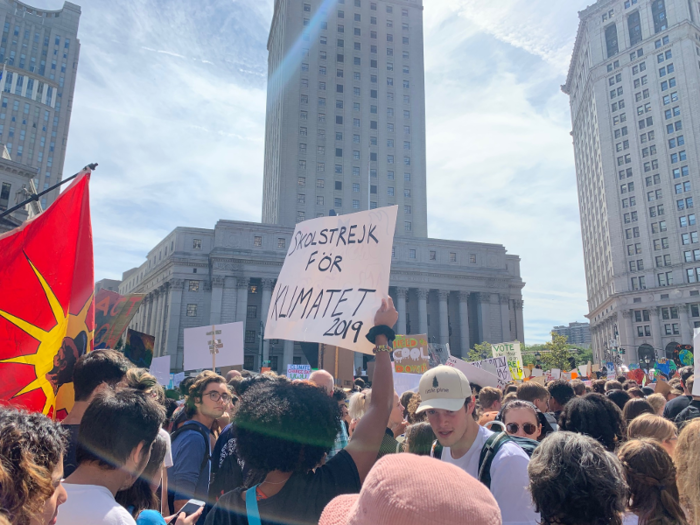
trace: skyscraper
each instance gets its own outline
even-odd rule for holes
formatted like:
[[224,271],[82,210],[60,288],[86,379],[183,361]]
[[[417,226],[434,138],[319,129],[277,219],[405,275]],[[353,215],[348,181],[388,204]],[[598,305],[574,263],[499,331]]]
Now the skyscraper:
[[582,12],[571,64],[563,91],[570,96],[575,157],[591,330],[594,353],[600,358],[614,359],[616,347],[625,349],[620,357],[629,364],[672,355],[679,345],[692,344],[693,326],[700,326],[700,243],[694,203],[698,201],[700,187],[698,153],[700,113],[696,86],[700,85],[700,4],[683,0],[600,0]]
[[263,222],[291,226],[297,222],[327,214],[331,209],[340,214],[395,204],[399,206],[397,236],[427,237],[424,67],[423,60],[422,0],[276,0],[268,44],[269,56],[263,210]]
[[[3,25],[2,40],[0,44],[0,61],[4,66],[0,87],[1,104],[0,113],[0,142],[5,143],[13,161],[39,169],[35,180],[36,190],[41,191],[58,182],[62,177],[80,47],[77,35],[81,10],[79,6],[66,1],[61,10],[48,10],[38,9],[15,0],[0,0],[0,21]],[[44,209],[58,196],[59,190],[54,190],[41,200]]]

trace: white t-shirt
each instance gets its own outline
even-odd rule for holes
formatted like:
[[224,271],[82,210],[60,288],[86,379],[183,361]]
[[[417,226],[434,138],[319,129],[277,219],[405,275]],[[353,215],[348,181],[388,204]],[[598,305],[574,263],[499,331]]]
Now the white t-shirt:
[[135,525],[135,521],[123,506],[117,503],[113,495],[106,487],[94,485],[86,485],[64,483],[63,485],[67,493],[67,501],[58,508],[57,525]]
[[624,514],[623,519],[623,525],[638,525],[639,517],[635,514],[631,512],[628,512]]
[[[529,481],[527,470],[529,456],[515,443],[509,442],[501,446],[491,465],[491,484],[490,489],[500,508],[504,525],[528,524],[535,525],[539,522],[540,515],[536,512],[528,487]],[[493,433],[484,427],[479,426],[478,434],[474,442],[465,455],[457,459],[453,458],[449,447],[445,447],[442,453],[442,460],[455,465],[474,477],[478,479],[479,460],[482,448],[487,440]]]
[[167,431],[160,427],[159,433],[166,441],[166,452],[164,458],[164,465],[167,469],[173,466],[172,448],[170,435]]

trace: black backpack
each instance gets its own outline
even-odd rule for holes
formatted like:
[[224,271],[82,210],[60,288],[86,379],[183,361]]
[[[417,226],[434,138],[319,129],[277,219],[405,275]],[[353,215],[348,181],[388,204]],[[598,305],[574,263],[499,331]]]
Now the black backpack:
[[[171,446],[180,435],[186,431],[192,430],[196,431],[201,435],[205,442],[205,453],[199,470],[200,475],[210,460],[211,460],[209,435],[207,433],[199,424],[192,422],[183,425],[175,431],[171,433]],[[174,514],[174,500],[175,492],[169,488],[168,491],[168,503],[170,512]]]
[[505,432],[491,434],[482,448],[479,460],[479,464],[478,479],[490,490],[491,478],[490,470],[494,459],[502,446],[508,442],[513,442],[522,448],[527,454],[529,458],[540,443],[532,439],[509,435]]

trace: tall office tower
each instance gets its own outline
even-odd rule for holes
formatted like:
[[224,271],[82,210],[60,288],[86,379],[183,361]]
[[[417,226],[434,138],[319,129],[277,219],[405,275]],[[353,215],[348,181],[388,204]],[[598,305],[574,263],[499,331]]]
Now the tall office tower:
[[340,214],[395,204],[399,206],[397,235],[427,238],[426,170],[422,0],[276,0],[268,44],[269,55],[263,210],[263,222],[287,226],[334,211]]
[[[62,9],[49,11],[32,7],[15,0],[0,0],[0,21],[3,25],[0,47],[0,61],[4,68],[0,84],[1,107],[0,112],[0,142],[5,144],[13,161],[39,169],[34,185],[41,191],[58,182],[62,177],[80,47],[77,35],[81,10],[79,6],[65,1]],[[52,203],[60,192],[57,188],[40,200],[44,208]]]
[[672,357],[692,342],[694,326],[700,325],[700,243],[694,203],[700,198],[699,156],[700,112],[697,89],[700,84],[700,3],[686,0],[600,0],[580,13],[580,24],[564,92],[570,96],[576,168],[590,320],[594,351],[599,358],[611,359],[619,356],[623,361],[643,364],[660,357]]

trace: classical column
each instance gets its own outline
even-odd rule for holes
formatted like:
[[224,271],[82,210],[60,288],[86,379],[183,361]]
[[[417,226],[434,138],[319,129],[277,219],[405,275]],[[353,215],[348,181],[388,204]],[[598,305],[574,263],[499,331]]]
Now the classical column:
[[182,366],[181,358],[178,354],[178,343],[180,330],[181,308],[184,286],[184,280],[174,278],[169,281],[170,287],[169,307],[165,340],[165,345],[163,355],[171,355],[171,369],[178,369]]
[[679,304],[678,308],[680,320],[680,329],[681,339],[680,344],[693,344],[693,335],[692,331],[690,327],[689,316],[689,306],[686,304]]
[[491,328],[491,317],[492,313],[491,304],[491,294],[482,292],[479,295],[480,327],[480,331],[482,339],[479,343],[486,341],[492,343],[497,343],[501,341],[495,341]]
[[620,338],[620,346],[625,348],[627,358],[631,360],[633,354],[632,350],[636,348],[635,341],[635,336],[632,322],[633,310],[622,310],[623,326],[623,333],[624,339]]
[[408,288],[398,287],[396,289],[397,302],[399,303],[396,306],[399,316],[397,327],[397,333],[401,334],[406,335],[406,297],[408,292]]
[[212,276],[211,281],[211,295],[210,318],[210,324],[214,325],[221,324],[222,303],[225,278],[224,276]]
[[499,294],[500,309],[502,330],[502,338],[504,342],[508,342],[512,340],[512,337],[510,325],[510,317],[509,302],[510,300],[508,295]]
[[168,297],[167,283],[160,287],[160,296],[157,320],[157,324],[155,340],[155,345],[157,352],[154,352],[154,355],[161,356],[164,343],[165,309],[167,303]]
[[143,332],[153,336],[152,321],[153,317],[152,312],[154,306],[155,298],[155,292],[150,292],[147,296],[147,301],[144,322],[144,328]]
[[468,306],[469,292],[459,292],[459,305],[460,327],[460,335],[461,357],[467,357],[470,347],[470,334],[469,323]]
[[250,278],[239,278],[237,284],[237,296],[236,317],[236,321],[244,323],[244,331],[247,317],[247,307]]
[[157,328],[158,310],[161,298],[160,290],[157,288],[153,290],[153,298],[149,318],[150,316],[149,325],[150,335],[156,337],[157,333]]
[[[261,283],[262,293],[262,301],[260,315],[259,317],[264,325],[267,321],[267,316],[270,305],[272,290],[274,283],[274,279],[262,279]],[[266,362],[269,360],[270,342],[268,339],[263,339],[263,361]],[[285,367],[284,373],[286,373],[286,369]]]
[[439,314],[440,318],[439,323],[440,330],[439,337],[440,344],[449,344],[449,321],[448,304],[449,290],[438,290],[439,302]]
[[515,339],[523,343],[524,343],[524,338],[523,311],[524,301],[521,299],[517,299],[513,302],[515,310]]
[[659,351],[664,356],[662,345],[662,331],[660,320],[660,316],[659,307],[650,307],[651,324],[653,347],[658,356]]
[[225,282],[223,292],[223,300],[221,318],[221,324],[236,322],[236,305],[238,296],[237,293],[237,281],[236,277],[230,276],[225,277]]
[[416,290],[418,301],[418,333],[427,335],[428,331],[427,310],[427,297],[429,290],[420,288]]
[[282,373],[286,373],[287,369],[287,365],[292,364],[294,355],[294,341],[284,340],[283,354]]

